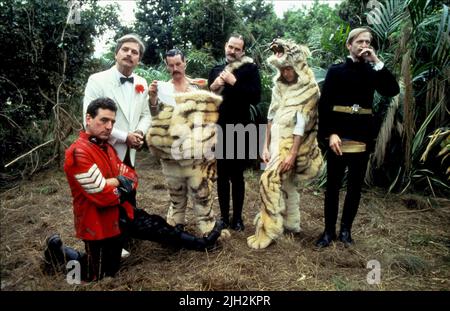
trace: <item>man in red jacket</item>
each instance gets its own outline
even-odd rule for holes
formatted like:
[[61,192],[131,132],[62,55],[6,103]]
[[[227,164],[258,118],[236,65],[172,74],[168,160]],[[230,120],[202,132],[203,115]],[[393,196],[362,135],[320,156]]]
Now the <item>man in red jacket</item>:
[[203,250],[213,248],[217,239],[220,235],[223,224],[219,221],[206,237],[199,238],[172,226],[168,225],[164,219],[157,215],[150,215],[143,210],[137,208],[130,204],[131,194],[137,188],[138,179],[134,170],[123,163],[119,158],[115,150],[107,141],[111,134],[115,120],[117,107],[114,101],[108,98],[100,98],[91,102],[87,108],[86,121],[86,131],[81,131],[79,137],[66,151],[66,156],[64,168],[73,197],[73,207],[76,236],[84,241],[86,253],[81,253],[63,245],[59,235],[53,235],[48,239],[45,254],[46,261],[54,266],[59,267],[67,261],[76,260],[80,263],[82,279],[88,281],[100,279],[105,276],[113,276],[119,270],[124,233],[136,238],[153,241],[194,250]]

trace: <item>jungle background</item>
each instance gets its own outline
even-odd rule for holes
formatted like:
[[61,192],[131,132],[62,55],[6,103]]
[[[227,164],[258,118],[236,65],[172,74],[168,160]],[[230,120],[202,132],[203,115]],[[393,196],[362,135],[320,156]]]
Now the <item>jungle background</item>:
[[[94,0],[68,2],[59,0],[0,0],[0,38],[5,47],[0,50],[2,62],[0,69],[0,106],[1,290],[10,290],[350,290],[450,290],[450,203],[449,199],[450,155],[449,93],[450,61],[450,18],[448,2],[444,0],[345,0],[333,9],[324,2],[315,2],[312,7],[286,11],[282,18],[276,17],[271,1],[255,0],[163,0],[137,1],[136,22],[132,25],[120,25],[118,5],[101,6]],[[262,122],[269,106],[273,72],[265,62],[269,43],[276,37],[285,37],[308,46],[312,52],[310,62],[320,86],[330,65],[342,61],[347,54],[345,40],[349,31],[356,26],[369,26],[374,34],[373,44],[379,56],[399,79],[401,94],[393,99],[376,96],[374,105],[381,129],[366,177],[366,186],[355,226],[356,247],[347,249],[338,244],[317,253],[312,246],[323,227],[323,186],[326,182],[325,173],[313,183],[304,186],[301,203],[302,233],[295,235],[288,234],[264,251],[252,251],[246,245],[246,237],[254,232],[252,221],[259,207],[258,187],[259,169],[251,169],[246,172],[247,191],[244,216],[248,228],[242,233],[236,233],[211,254],[166,249],[154,243],[138,242],[116,278],[81,286],[67,284],[62,276],[47,274],[42,268],[45,239],[50,233],[59,232],[67,244],[82,248],[82,244],[74,238],[70,192],[61,169],[65,150],[76,137],[81,127],[81,112],[84,87],[90,74],[111,67],[115,61],[112,50],[94,58],[95,39],[113,30],[115,39],[129,32],[137,33],[144,39],[147,49],[137,72],[149,81],[169,79],[161,58],[165,51],[175,46],[187,52],[187,73],[193,77],[207,77],[209,70],[223,59],[224,42],[230,32],[241,32],[247,39],[247,52],[260,66],[263,89],[262,100],[253,112],[257,122]],[[146,149],[138,153],[137,169],[141,179],[138,203],[149,212],[164,215],[169,201],[159,164]],[[383,273],[380,283],[372,285],[367,282],[368,262],[373,259],[380,261]],[[216,194],[213,208],[219,213]]]

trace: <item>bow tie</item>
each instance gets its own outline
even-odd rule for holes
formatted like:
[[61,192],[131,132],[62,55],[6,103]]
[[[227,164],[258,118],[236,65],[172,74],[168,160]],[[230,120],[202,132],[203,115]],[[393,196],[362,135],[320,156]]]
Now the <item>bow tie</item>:
[[134,83],[134,77],[120,77],[120,81],[122,85],[123,84],[126,82]]

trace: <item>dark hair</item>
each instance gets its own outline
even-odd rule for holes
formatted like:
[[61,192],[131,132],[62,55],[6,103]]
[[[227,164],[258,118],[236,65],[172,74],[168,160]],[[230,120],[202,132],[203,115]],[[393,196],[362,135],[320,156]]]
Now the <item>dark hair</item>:
[[115,49],[115,53],[116,55],[124,43],[129,42],[133,42],[138,43],[139,47],[139,60],[141,60],[143,56],[145,49],[144,45],[142,41],[137,34],[127,34],[118,39],[116,45]]
[[88,105],[86,113],[90,115],[93,119],[97,116],[99,108],[103,109],[107,109],[113,111],[113,112],[117,112],[117,106],[115,102],[111,99],[106,97],[102,97],[94,100]]
[[185,57],[185,56],[183,52],[177,48],[175,48],[168,50],[165,54],[165,61],[167,61],[167,57],[175,57],[176,55],[180,55],[181,57],[181,59],[184,63]]
[[244,36],[238,33],[231,33],[228,38],[227,41],[227,43],[230,39],[231,38],[235,38],[239,39],[243,41],[243,46],[242,50],[245,50],[245,41]]

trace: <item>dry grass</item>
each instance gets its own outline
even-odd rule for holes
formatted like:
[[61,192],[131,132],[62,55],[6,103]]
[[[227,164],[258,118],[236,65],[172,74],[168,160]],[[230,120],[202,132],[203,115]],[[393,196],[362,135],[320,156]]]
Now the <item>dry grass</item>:
[[[155,243],[145,241],[136,243],[129,258],[125,259],[117,277],[105,279],[96,283],[80,285],[70,285],[66,283],[64,275],[46,275],[42,269],[44,242],[49,233],[60,232],[66,244],[82,249],[83,243],[74,239],[70,192],[63,172],[54,170],[42,173],[33,179],[1,194],[1,290],[264,290],[450,290],[450,208],[448,200],[413,197],[386,196],[372,191],[365,191],[354,227],[355,246],[346,249],[339,242],[321,251],[314,250],[313,243],[323,229],[323,193],[316,193],[311,189],[304,189],[301,202],[302,230],[300,234],[286,234],[274,244],[265,250],[255,251],[246,246],[246,237],[254,233],[253,219],[259,206],[257,179],[260,173],[247,172],[247,189],[244,215],[247,226],[244,233],[232,233],[231,239],[224,241],[219,249],[209,253],[164,248]],[[169,202],[164,180],[158,163],[146,152],[140,152],[138,163],[140,178],[139,205],[151,213],[165,215]],[[367,261],[377,259],[381,265],[381,285],[369,285],[366,280],[368,272]],[[218,203],[215,195],[214,207],[218,214]],[[195,231],[195,226],[189,225],[188,230]]]

